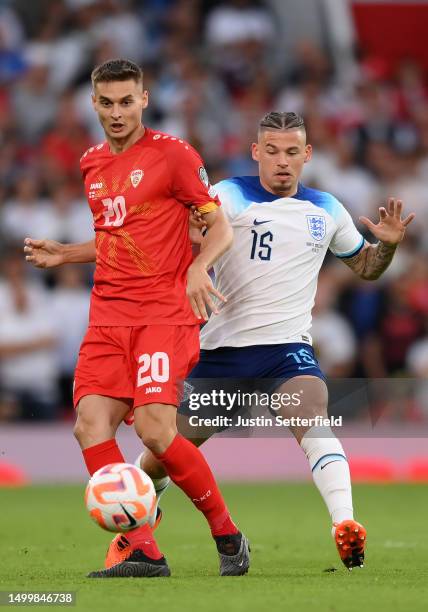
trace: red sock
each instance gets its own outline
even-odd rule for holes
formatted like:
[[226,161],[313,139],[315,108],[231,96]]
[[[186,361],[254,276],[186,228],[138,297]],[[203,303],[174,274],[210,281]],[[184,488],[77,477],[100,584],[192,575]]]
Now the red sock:
[[233,522],[210,468],[200,450],[178,433],[165,452],[156,457],[163,465],[173,482],[182,489],[185,494],[190,498],[198,510],[202,511],[208,522],[213,536],[234,534],[238,533],[238,529]]
[[125,460],[114,438],[87,448],[82,451],[84,460],[89,473],[91,476],[98,470],[111,463],[123,463]]
[[[119,448],[115,439],[111,439],[83,450],[82,452],[88,470],[91,476],[99,469],[111,463],[123,463],[125,460]],[[130,531],[125,534],[133,549],[138,548],[142,550],[149,557],[153,559],[160,559],[162,555],[158,548],[153,536],[152,530],[148,524],[146,524]]]
[[148,523],[147,524],[127,532],[124,535],[129,541],[133,550],[140,549],[149,557],[153,559],[160,559],[163,555],[159,550],[156,542],[154,538],[152,530]]

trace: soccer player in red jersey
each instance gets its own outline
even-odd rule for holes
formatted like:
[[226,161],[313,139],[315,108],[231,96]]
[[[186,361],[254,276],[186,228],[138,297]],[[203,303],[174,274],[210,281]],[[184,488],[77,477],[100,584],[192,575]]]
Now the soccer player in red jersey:
[[[74,431],[90,475],[108,463],[125,462],[115,439],[116,431],[122,420],[133,421],[137,434],[162,464],[170,477],[206,517],[220,555],[220,575],[242,575],[249,569],[248,543],[233,522],[210,469],[201,452],[176,431],[176,408],[179,404],[181,384],[199,359],[199,322],[207,318],[206,305],[216,311],[210,295],[225,299],[213,286],[206,269],[231,245],[232,232],[210,188],[201,158],[186,141],[146,128],[140,120],[148,101],[141,70],[129,60],[111,60],[96,68],[92,73],[93,104],[106,135],[106,142],[90,148],[80,160],[87,198],[93,214],[96,240],[78,245],[61,245],[53,241],[26,240],[27,260],[39,267],[50,267],[64,263],[96,261],[88,330],[81,346],[75,374],[74,396],[77,418]],[[89,577],[144,576],[168,576],[170,572],[165,559],[158,549],[150,526],[146,524],[114,539],[108,552],[105,569],[90,573]],[[189,211],[191,206],[198,208],[210,230],[203,242],[199,255],[193,260],[189,235]]]

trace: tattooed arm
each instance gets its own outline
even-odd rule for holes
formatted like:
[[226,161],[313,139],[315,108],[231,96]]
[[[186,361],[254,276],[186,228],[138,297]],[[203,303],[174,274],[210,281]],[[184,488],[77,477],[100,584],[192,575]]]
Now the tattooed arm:
[[358,254],[348,259],[343,260],[357,275],[366,280],[376,280],[386,270],[393,258],[396,249],[399,243],[403,240],[406,228],[416,215],[413,213],[409,214],[404,220],[401,219],[402,205],[402,201],[389,198],[388,211],[383,207],[379,208],[379,222],[375,224],[365,217],[360,217],[360,221],[364,224],[379,241],[376,245],[365,242],[364,246]]
[[388,245],[381,242],[375,244],[371,244],[366,241],[359,253],[353,257],[342,260],[361,278],[367,280],[377,280],[389,265],[393,258],[397,245]]

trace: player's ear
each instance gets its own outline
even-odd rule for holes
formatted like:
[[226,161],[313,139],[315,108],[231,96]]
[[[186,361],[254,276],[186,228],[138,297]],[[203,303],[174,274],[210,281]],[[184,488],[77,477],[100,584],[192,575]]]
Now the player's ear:
[[252,143],[251,148],[251,152],[252,158],[253,160],[258,162],[259,160],[259,148],[258,143]]
[[94,109],[96,105],[96,97],[94,92],[92,92],[91,97],[92,105]]
[[305,156],[304,163],[305,163],[309,162],[312,156],[312,146],[310,145],[306,145],[305,150]]
[[147,108],[148,104],[148,92],[149,91],[145,90],[143,92],[143,109]]

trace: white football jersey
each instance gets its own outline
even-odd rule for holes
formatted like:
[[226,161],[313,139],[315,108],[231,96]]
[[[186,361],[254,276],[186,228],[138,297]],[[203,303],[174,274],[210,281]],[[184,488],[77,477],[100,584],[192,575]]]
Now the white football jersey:
[[343,205],[330,194],[299,185],[297,194],[291,198],[279,198],[262,187],[258,177],[238,177],[219,182],[215,187],[225,213],[233,227],[234,244],[214,265],[216,287],[229,300],[219,306],[220,313],[211,317],[201,332],[201,348],[207,349],[293,342],[310,342],[311,312],[314,302],[319,271],[328,248],[337,256],[343,258],[354,256],[364,246],[364,240]]

